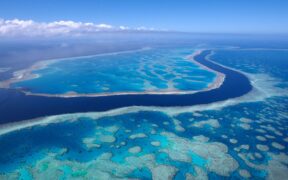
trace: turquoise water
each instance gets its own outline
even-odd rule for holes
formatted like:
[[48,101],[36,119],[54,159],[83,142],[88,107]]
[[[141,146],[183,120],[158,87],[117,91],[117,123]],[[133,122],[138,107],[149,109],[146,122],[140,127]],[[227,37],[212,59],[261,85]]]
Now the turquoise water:
[[75,58],[68,60],[58,61],[48,65],[46,68],[33,71],[34,74],[40,74],[39,78],[22,81],[12,84],[12,88],[21,88],[33,93],[56,94],[63,94],[71,92],[80,94],[103,93],[132,92],[157,91],[195,91],[207,88],[215,80],[216,74],[203,69],[186,58],[187,56],[192,54],[195,50],[184,48],[172,49],[155,49],[109,55],[89,57]]
[[[194,178],[227,179],[285,179],[287,175],[288,153],[288,123],[287,70],[288,60],[288,51],[267,51],[221,50],[210,58],[220,63],[247,73],[252,80],[258,80],[253,84],[257,89],[252,96],[246,95],[241,98],[235,99],[233,104],[220,106],[220,102],[213,106],[185,108],[156,108],[135,107],[111,112],[107,114],[93,113],[62,115],[44,118],[44,120],[50,119],[53,123],[19,130],[0,136],[0,179],[16,178],[31,179],[71,179],[75,178],[100,179],[132,178],[147,179],[166,179],[170,177],[176,179]],[[56,123],[60,120],[64,121]]]

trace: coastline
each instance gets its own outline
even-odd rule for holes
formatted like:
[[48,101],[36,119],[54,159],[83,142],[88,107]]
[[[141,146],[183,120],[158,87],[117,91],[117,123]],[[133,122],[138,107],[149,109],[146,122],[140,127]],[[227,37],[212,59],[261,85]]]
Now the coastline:
[[[219,88],[223,83],[225,79],[225,75],[210,68],[194,60],[194,57],[202,53],[206,49],[198,50],[185,58],[195,64],[204,69],[215,74],[216,76],[214,80],[206,88],[199,90],[184,91],[182,90],[159,90],[155,91],[131,92],[118,92],[96,93],[90,93],[84,94],[71,91],[67,93],[63,94],[55,94],[39,93],[35,93],[19,89],[16,89],[22,92],[26,95],[36,96],[55,97],[67,98],[76,97],[101,97],[106,96],[129,95],[180,95],[191,94],[208,91],[210,90]],[[124,53],[128,53],[146,50],[149,50],[147,48],[143,48],[139,50],[108,53],[101,54],[88,56],[72,57],[68,58],[54,59],[41,61],[37,63],[26,69],[18,71],[14,73],[14,77],[8,80],[0,82],[0,88],[10,88],[10,85],[14,83],[28,80],[40,77],[40,74],[33,74],[32,72],[36,70],[40,70],[44,68],[53,63],[66,60],[71,60],[77,58],[89,58],[101,56],[111,55],[115,55]]]

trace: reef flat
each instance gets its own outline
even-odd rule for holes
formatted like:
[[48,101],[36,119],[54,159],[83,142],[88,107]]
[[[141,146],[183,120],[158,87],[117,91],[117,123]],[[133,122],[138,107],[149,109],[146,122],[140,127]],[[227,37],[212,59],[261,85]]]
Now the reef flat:
[[181,48],[175,49],[145,49],[141,50],[80,57],[41,61],[26,69],[14,73],[14,78],[2,83],[2,87],[16,88],[30,95],[65,97],[74,97],[85,96],[91,97],[115,95],[138,94],[184,94],[217,88],[223,83],[224,75],[207,67],[193,61],[193,56],[185,57],[193,53],[194,49]]

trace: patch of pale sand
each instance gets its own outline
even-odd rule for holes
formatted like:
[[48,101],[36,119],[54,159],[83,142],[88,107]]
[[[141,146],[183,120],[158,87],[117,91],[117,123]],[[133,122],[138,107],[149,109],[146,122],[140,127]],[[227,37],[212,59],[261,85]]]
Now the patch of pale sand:
[[287,179],[288,173],[288,166],[287,168],[288,160],[288,156],[284,153],[275,154],[271,153],[268,152],[269,159],[267,165],[265,164],[255,164],[249,161],[246,155],[242,153],[239,153],[238,156],[243,159],[244,162],[250,167],[255,169],[267,171],[268,173],[267,177],[265,178],[272,180],[280,180]]
[[233,151],[240,152],[241,149],[238,147],[236,147],[232,149],[235,150]]
[[163,165],[158,165],[156,162],[155,157],[153,154],[149,154],[147,155],[146,155],[138,157],[133,156],[125,158],[125,160],[129,166],[134,168],[135,169],[140,169],[144,167],[148,168],[151,171],[152,175],[152,179],[160,180],[165,179],[169,179],[167,180],[173,179],[176,174],[178,170],[177,168],[173,166]]
[[[91,163],[80,163],[76,161],[60,161],[55,158],[56,157],[49,156],[51,157],[48,156],[41,160],[37,161],[36,165],[32,169],[32,173],[34,178],[37,179],[57,179],[64,176],[67,180],[74,177],[81,178],[91,178],[95,177],[103,179],[111,178],[114,176],[108,172],[110,171],[103,171],[98,168],[95,168],[95,166],[99,166],[99,168],[101,163],[103,165],[101,166],[106,166],[108,161],[111,156],[111,154],[107,153],[108,154],[103,154],[98,158]],[[116,164],[112,163],[109,163],[110,166],[116,167]],[[40,170],[43,169],[43,165],[45,165],[45,170]],[[93,171],[93,173],[90,172]]]
[[97,141],[98,140],[105,143],[112,143],[116,141],[116,138],[112,135],[100,135],[97,137]]
[[281,150],[285,149],[285,146],[281,144],[276,142],[272,142],[272,146],[277,149]]
[[96,148],[100,148],[102,146],[99,144],[95,143],[95,139],[96,140],[94,137],[90,138],[92,137],[88,138],[84,138],[82,141],[84,145],[85,144],[88,149]]
[[235,144],[239,141],[237,139],[233,139],[233,138],[229,140],[231,142],[229,143]]
[[208,142],[209,140],[209,138],[205,136],[201,135],[197,136],[193,136],[193,140],[201,142]]
[[270,135],[266,134],[265,137],[269,139],[275,139],[275,136]]
[[119,129],[119,127],[117,126],[110,126],[106,128],[105,129],[105,130],[112,133],[116,133]]
[[175,130],[179,132],[184,132],[185,130],[186,129],[181,126],[175,126]]
[[158,132],[154,129],[153,129],[149,132],[152,134],[156,134]]
[[246,123],[242,123],[238,124],[238,126],[245,130],[250,130],[251,128],[250,124]]
[[260,127],[269,131],[274,132],[278,130],[270,124],[266,125],[260,125]]
[[162,144],[158,141],[153,141],[152,140],[151,145],[158,147]]
[[181,121],[178,120],[173,118],[173,121],[175,128],[176,131],[183,132],[185,131],[185,127],[184,129],[181,125]]
[[240,118],[240,121],[243,123],[251,123],[253,121],[251,119],[245,118]]
[[130,147],[128,151],[131,153],[136,154],[142,151],[142,148],[139,146],[135,146],[131,148]]
[[129,129],[126,129],[125,131],[126,133],[130,133],[133,132]]
[[279,136],[283,136],[283,133],[277,130],[273,132],[275,133],[275,134]]
[[199,167],[195,166],[195,168],[194,168],[196,172],[196,178],[200,180],[208,180],[208,175],[205,171],[205,170]]
[[260,141],[266,141],[267,139],[265,137],[261,136],[256,136],[256,139]]
[[242,178],[246,178],[246,179],[251,177],[251,174],[249,173],[250,172],[244,169],[240,169],[239,172],[240,176],[244,177]]
[[207,174],[202,168],[195,166],[194,169],[195,170],[195,174],[193,175],[189,173],[186,173],[186,180],[208,180],[208,176]]
[[276,154],[269,153],[269,155],[271,158],[271,159],[268,163],[268,179],[273,180],[282,180],[287,179],[288,175],[288,166],[287,168],[288,161],[288,157],[286,154],[282,153],[276,155]]
[[263,151],[268,151],[269,149],[269,147],[267,145],[257,144],[256,147],[258,150]]
[[220,126],[219,122],[217,121],[219,120],[213,119],[208,119],[210,120],[205,120],[196,122],[190,125],[190,126],[199,127],[201,128],[205,126],[206,125],[208,125],[212,127],[213,128],[219,128]]
[[204,164],[208,171],[211,171],[219,175],[224,176],[228,176],[234,171],[238,168],[238,164],[236,160],[231,157],[228,153],[228,149],[226,145],[218,142],[209,142],[205,143],[197,141],[191,141],[185,138],[179,137],[172,133],[163,132],[160,134],[167,139],[168,147],[161,149],[164,153],[165,151],[171,159],[177,161],[192,162],[191,158],[190,153],[194,153],[207,161],[208,162]]
[[247,153],[247,157],[251,160],[255,160],[255,158],[253,154],[251,153]]
[[194,118],[189,118],[189,122],[195,121],[194,120]]
[[192,163],[192,157],[187,153],[179,153],[181,152],[178,152],[182,150],[176,151],[178,150],[173,150],[166,148],[162,149],[160,149],[159,152],[163,152],[169,155],[169,159],[170,158],[173,160],[182,162],[191,163]]
[[174,179],[175,174],[177,173],[178,169],[172,166],[163,165],[159,165],[154,168],[153,168],[151,172],[152,172],[152,179],[155,180],[170,180]]
[[264,157],[259,153],[258,152],[254,153],[254,155],[255,157],[260,159],[260,158]]
[[168,125],[171,124],[167,121],[164,121],[163,124],[164,125]]
[[238,155],[245,163],[246,164],[250,167],[255,169],[264,170],[265,170],[266,166],[261,164],[255,164],[249,161],[249,159],[246,153],[238,153]]
[[130,139],[143,138],[147,137],[147,135],[143,133],[139,133],[137,134],[133,134],[129,136]]
[[159,126],[156,124],[152,124],[152,127],[158,128]]
[[112,143],[116,141],[116,139],[114,136],[114,134],[118,131],[119,127],[116,126],[102,127],[99,126],[95,128],[95,132],[94,132],[93,136],[84,138],[82,139],[82,143],[85,144],[88,149],[95,148],[99,148],[101,147],[101,143]]
[[243,144],[245,145],[241,145],[240,148],[242,149],[249,150],[250,146],[247,144]]
[[266,134],[268,132],[266,130],[257,128],[256,130],[255,128],[255,131],[261,133]]

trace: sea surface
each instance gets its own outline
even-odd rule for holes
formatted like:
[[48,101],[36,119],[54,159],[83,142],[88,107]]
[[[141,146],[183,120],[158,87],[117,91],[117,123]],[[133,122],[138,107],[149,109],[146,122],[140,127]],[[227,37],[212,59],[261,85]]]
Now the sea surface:
[[[288,175],[288,96],[288,49],[261,49],[241,48],[221,48],[213,49],[209,59],[221,66],[248,78],[252,88],[240,96],[203,104],[169,106],[135,106],[123,107],[107,111],[78,113],[55,115],[8,125],[1,129],[0,144],[0,179],[125,179],[129,178],[144,179],[275,179],[284,180]],[[115,92],[132,90],[141,92],[147,88],[144,82],[148,81],[153,88],[159,90],[169,88],[169,78],[165,79],[166,75],[180,77],[181,81],[171,81],[177,89],[190,90],[190,84],[187,79],[196,77],[200,74],[205,77],[200,86],[193,81],[191,88],[199,90],[207,86],[214,78],[214,74],[206,71],[180,58],[172,52],[157,50],[151,50],[134,54],[122,54],[105,57],[110,63],[101,60],[94,64],[90,60],[78,61],[61,61],[52,64],[47,68],[36,72],[42,74],[39,78],[15,84],[15,86],[29,86],[30,91],[45,93],[65,93],[69,91],[75,91],[79,93],[101,92],[108,91]],[[78,63],[83,67],[92,67],[91,63],[100,71],[90,73],[97,77],[99,85],[107,84],[108,89],[102,89],[88,83],[80,85],[81,81],[77,76],[84,70],[76,68]],[[58,78],[61,83],[50,84],[53,88],[49,88],[49,78],[54,81],[57,71],[57,67],[61,67],[60,71],[66,70],[66,65],[69,70]],[[153,61],[153,57],[164,57],[158,65]],[[125,56],[132,57],[132,68],[128,69],[130,61]],[[149,79],[149,72],[157,74],[154,79]],[[176,66],[177,70],[166,73],[167,69]],[[182,55],[189,55],[187,51],[176,51]],[[69,84],[77,84],[86,88],[77,88]],[[116,61],[117,57],[124,59],[124,62]],[[119,67],[119,71],[113,71],[113,66]],[[117,73],[125,73],[117,79]],[[70,78],[74,71],[79,72]],[[128,75],[132,73],[136,80]],[[237,87],[229,91],[238,91]],[[83,78],[88,81],[93,77]]]

